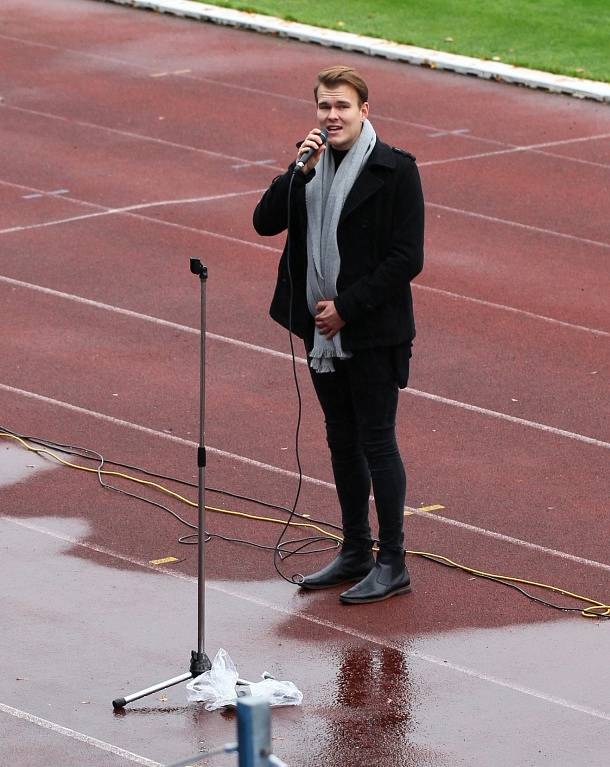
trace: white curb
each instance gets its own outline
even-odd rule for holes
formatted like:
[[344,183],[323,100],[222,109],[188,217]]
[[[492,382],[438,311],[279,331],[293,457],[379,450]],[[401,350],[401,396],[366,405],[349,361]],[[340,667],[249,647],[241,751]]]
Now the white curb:
[[442,69],[499,81],[521,84],[526,86],[610,103],[610,84],[565,76],[480,59],[390,42],[386,40],[320,28],[284,20],[270,16],[233,10],[186,0],[104,0],[109,2],[232,26],[245,28],[260,32],[276,34],[306,42],[313,42],[329,47],[335,47],[437,69]]

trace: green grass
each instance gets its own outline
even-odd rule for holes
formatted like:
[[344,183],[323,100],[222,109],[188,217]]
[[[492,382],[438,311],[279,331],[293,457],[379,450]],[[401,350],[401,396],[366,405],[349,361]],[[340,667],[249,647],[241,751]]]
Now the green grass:
[[562,74],[610,82],[610,0],[246,0],[204,0],[216,5],[277,16],[284,19],[392,40],[397,42],[488,59],[498,59],[506,63]]

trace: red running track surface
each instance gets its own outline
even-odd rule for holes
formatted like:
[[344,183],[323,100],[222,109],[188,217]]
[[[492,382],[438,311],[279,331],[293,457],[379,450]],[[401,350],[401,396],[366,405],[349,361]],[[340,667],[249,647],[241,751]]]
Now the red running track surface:
[[[400,396],[399,438],[409,475],[407,541],[410,550],[435,552],[480,569],[542,581],[608,602],[610,591],[608,548],[608,213],[610,114],[604,106],[85,0],[48,2],[6,0],[0,13],[2,50],[0,212],[0,424],[21,433],[93,448],[106,456],[195,482],[198,415],[199,284],[188,271],[188,257],[197,256],[210,268],[207,295],[206,479],[210,485],[290,506],[296,490],[294,443],[296,403],[286,334],[266,316],[283,238],[259,239],[250,226],[252,208],[272,178],[291,161],[296,141],[313,123],[311,80],[321,67],[340,60],[361,68],[371,87],[371,119],[382,139],[417,154],[427,201],[426,268],[414,285],[418,330],[409,389]],[[266,670],[296,683],[305,693],[303,706],[274,711],[274,749],[289,765],[574,765],[587,753],[587,765],[606,765],[608,746],[608,624],[549,609],[500,586],[410,555],[413,594],[353,610],[339,605],[336,590],[304,595],[276,575],[270,552],[214,538],[208,547],[206,648],[211,655],[224,646],[248,679]],[[187,705],[183,686],[157,694],[113,716],[110,700],[184,671],[196,639],[196,549],[176,542],[190,531],[161,510],[100,488],[94,475],[51,466],[4,438],[0,443],[0,492],[6,627],[1,636],[0,716],[7,764],[163,764],[234,738],[234,718]],[[338,516],[321,421],[297,343],[303,399],[301,511],[337,524]],[[209,512],[209,531],[273,546],[280,527]],[[284,518],[283,514],[209,492],[208,504]],[[283,562],[286,576],[321,565],[328,553]],[[194,524],[197,510],[160,498]],[[148,562],[166,555],[180,560],[161,570]],[[170,485],[195,500],[194,489]]]

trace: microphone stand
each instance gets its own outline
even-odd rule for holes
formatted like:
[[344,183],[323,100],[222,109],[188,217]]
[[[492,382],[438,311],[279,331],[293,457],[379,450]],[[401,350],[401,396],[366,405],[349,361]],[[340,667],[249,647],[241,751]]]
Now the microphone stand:
[[115,710],[119,710],[129,703],[200,675],[211,668],[211,663],[204,650],[205,606],[205,478],[206,454],[204,440],[205,406],[205,339],[206,293],[205,288],[208,275],[207,269],[198,259],[190,258],[190,272],[200,277],[201,295],[200,369],[200,439],[197,453],[198,475],[198,641],[197,650],[192,650],[188,672],[159,683],[135,693],[113,700],[112,704]]

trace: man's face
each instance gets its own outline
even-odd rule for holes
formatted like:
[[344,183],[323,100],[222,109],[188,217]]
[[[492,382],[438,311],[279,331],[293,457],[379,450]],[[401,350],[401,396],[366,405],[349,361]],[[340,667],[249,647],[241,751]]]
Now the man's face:
[[368,114],[368,101],[360,104],[357,92],[350,84],[340,84],[334,87],[329,87],[322,84],[318,87],[317,98],[317,117],[320,128],[325,128],[328,132],[328,144],[339,150],[348,150],[355,143],[359,136],[362,128],[362,123]]

